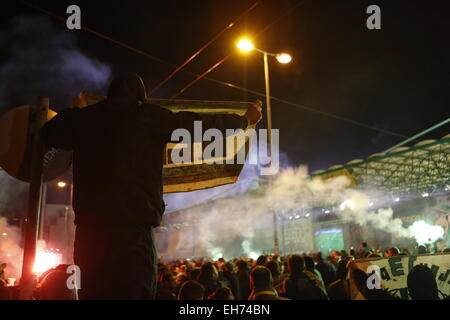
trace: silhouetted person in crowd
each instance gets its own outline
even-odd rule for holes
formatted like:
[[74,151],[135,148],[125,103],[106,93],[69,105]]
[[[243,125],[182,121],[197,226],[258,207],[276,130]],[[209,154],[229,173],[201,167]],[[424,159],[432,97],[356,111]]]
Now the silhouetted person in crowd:
[[350,289],[350,285],[347,279],[347,275],[348,271],[347,266],[347,260],[341,260],[338,264],[337,270],[336,274],[338,279],[330,284],[327,288],[328,296],[331,300],[351,300]]
[[175,295],[177,285],[173,276],[170,272],[163,272],[159,277],[157,287],[156,299],[159,300],[176,300],[176,293]]
[[324,282],[326,288],[330,284],[336,280],[336,271],[335,266],[325,261],[324,260],[320,251],[316,256],[317,261],[316,268],[320,273]]
[[272,283],[272,278],[270,270],[264,266],[258,265],[252,269],[250,276],[250,286],[252,290],[249,300],[286,300],[286,299],[278,296],[277,291],[273,288]]
[[418,248],[418,254],[427,254],[428,252],[426,246],[422,245],[419,245]]
[[[75,213],[76,236],[74,248],[74,261],[82,270],[80,299],[153,299],[156,291],[156,254],[152,229],[160,224],[164,211],[162,174],[164,149],[175,129],[182,128],[194,133],[194,121],[202,120],[202,129],[216,128],[225,134],[226,129],[245,129],[248,125],[257,123],[261,117],[259,102],[248,108],[245,117],[232,114],[211,115],[188,112],[172,112],[159,106],[146,103],[146,92],[142,79],[135,74],[126,74],[113,80],[108,90],[107,99],[96,104],[82,108],[76,107],[63,110],[44,125],[42,132],[44,141],[47,146],[73,151],[73,206]],[[126,262],[127,277],[117,277],[117,267]]]
[[265,266],[270,270],[272,278],[273,283],[273,287],[278,291],[278,289],[282,286],[283,282],[284,278],[283,280],[282,274],[280,270],[279,264],[275,261],[268,261]]
[[371,250],[369,249],[367,244],[366,242],[362,242],[360,247],[359,256],[361,258],[366,258],[370,253],[371,255]]
[[234,300],[235,298],[230,288],[228,287],[221,287],[214,291],[208,298],[208,300]]
[[305,256],[303,257],[305,265],[305,269],[316,275],[319,279],[323,281],[322,276],[320,273],[321,272],[317,270],[315,266],[314,260],[312,257],[308,256]]
[[265,255],[260,255],[256,261],[255,265],[266,265],[266,264],[269,260],[267,256]]
[[38,300],[78,300],[76,289],[69,289],[67,284],[68,278],[71,274],[67,274],[68,265],[60,265],[55,268],[48,271],[41,280],[39,285],[34,294],[34,298]]
[[414,300],[439,300],[439,293],[435,277],[431,269],[424,265],[415,265],[408,274],[407,279],[407,284],[410,297]]
[[218,272],[214,264],[210,262],[207,262],[201,267],[199,276],[198,277],[198,282],[200,283],[204,286],[205,290],[204,296],[205,300],[210,295],[216,290],[222,286],[220,282],[218,280]]
[[242,300],[247,300],[249,297],[251,293],[250,282],[250,268],[249,264],[245,261],[244,260],[240,260],[236,263],[237,271],[237,276],[239,284],[239,291],[240,295],[239,299]]
[[200,268],[195,268],[191,270],[189,275],[189,279],[192,280],[198,280],[199,274],[200,276],[200,270],[201,272]]
[[394,257],[399,256],[400,252],[400,251],[397,247],[393,247],[388,250],[388,257]]
[[295,300],[323,300],[327,299],[326,295],[320,288],[317,283],[315,279],[308,276],[304,271],[305,270],[304,259],[301,255],[292,255],[289,260],[289,270],[290,274],[289,278],[284,281],[284,288],[282,291],[284,292],[284,296],[290,299]]
[[305,266],[304,271],[310,279],[312,279],[317,282],[316,283],[322,290],[325,294],[327,294],[325,285],[323,281],[322,277],[320,273],[315,267],[314,259],[309,256],[305,256],[303,257]]
[[7,286],[7,281],[4,270],[7,266],[6,263],[2,263],[1,265],[0,263],[0,300],[10,300],[11,298],[11,294],[9,289]]
[[241,299],[240,297],[239,286],[239,282],[236,274],[234,271],[234,267],[233,263],[229,262],[227,262],[222,266],[222,270],[221,274],[222,278],[226,281],[227,285],[231,290],[233,295],[236,299]]
[[178,300],[203,300],[204,296],[205,288],[197,281],[193,280],[189,280],[184,283],[181,287],[178,296]]

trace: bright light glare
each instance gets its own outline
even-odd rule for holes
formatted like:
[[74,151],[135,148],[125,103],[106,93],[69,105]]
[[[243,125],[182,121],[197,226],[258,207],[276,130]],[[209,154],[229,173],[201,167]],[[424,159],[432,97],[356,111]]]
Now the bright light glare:
[[399,199],[401,198],[398,197],[394,198],[395,203],[396,202],[399,202],[401,200]]
[[325,210],[326,215],[327,214],[330,213],[330,210]]
[[67,185],[67,183],[63,181],[59,181],[57,184],[58,187],[63,188]]
[[295,216],[296,220],[297,219],[301,217],[298,215]]
[[355,205],[353,200],[347,200],[343,202],[342,202],[340,206],[341,211],[345,210],[346,209],[354,210],[355,209]]
[[2,236],[7,236],[8,234],[4,232],[3,234],[2,232]]
[[223,258],[223,253],[220,252],[216,254],[213,258],[214,261],[216,261],[221,258]]
[[413,223],[409,228],[411,233],[419,244],[429,243],[433,243],[444,235],[444,230],[441,226],[435,225],[431,225],[421,220]]
[[254,260],[258,259],[259,255],[258,254],[254,252],[250,252],[248,256],[252,259]]
[[252,43],[247,39],[243,39],[239,41],[238,40],[237,46],[239,49],[245,52],[248,52],[254,49],[254,47]]
[[36,253],[36,257],[33,269],[33,272],[37,274],[41,274],[44,272],[57,266],[61,263],[61,254],[56,254],[52,252],[44,251],[39,251]]
[[305,216],[308,217],[311,215],[308,213],[307,212]]
[[422,193],[422,197],[428,197],[429,195],[429,193],[425,192],[426,193]]
[[277,58],[278,62],[283,63],[289,63],[292,59],[292,58],[289,54],[285,53],[281,53],[276,55],[276,60]]

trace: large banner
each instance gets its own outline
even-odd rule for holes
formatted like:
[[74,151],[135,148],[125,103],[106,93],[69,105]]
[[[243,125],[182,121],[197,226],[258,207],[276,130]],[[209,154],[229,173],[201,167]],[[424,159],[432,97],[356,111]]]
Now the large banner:
[[450,254],[419,255],[403,256],[388,258],[383,258],[363,259],[355,261],[358,267],[365,272],[370,265],[377,265],[380,269],[380,273],[382,281],[382,287],[386,288],[392,293],[404,299],[409,299],[409,296],[407,288],[407,277],[410,270],[416,265],[423,264],[429,267],[435,276],[438,288],[442,294],[440,294],[441,299],[443,294],[450,295]]
[[[194,142],[190,145],[184,145],[173,143],[168,143],[164,154],[163,177],[163,193],[185,192],[205,189],[227,184],[232,184],[236,182],[243,167],[243,163],[237,161],[238,154],[242,152],[246,159],[248,154],[250,141],[249,137],[245,131],[241,131],[237,134],[224,137],[223,146],[228,146],[230,143],[233,147],[231,150],[227,149],[225,154],[221,157],[214,158],[218,162],[211,164],[207,162],[213,159],[202,159],[202,161],[192,161],[181,164],[173,162],[171,158],[173,148],[187,147],[192,148],[192,158],[196,150],[204,151],[208,144],[203,142]],[[146,101],[151,104],[156,104],[173,112],[188,111],[205,114],[235,114],[243,116],[251,102],[219,101],[183,100],[149,99]],[[107,97],[95,95],[88,93],[81,93],[76,97],[80,105],[85,106],[100,102]],[[250,126],[248,129],[255,128]],[[233,163],[226,163],[229,161]]]

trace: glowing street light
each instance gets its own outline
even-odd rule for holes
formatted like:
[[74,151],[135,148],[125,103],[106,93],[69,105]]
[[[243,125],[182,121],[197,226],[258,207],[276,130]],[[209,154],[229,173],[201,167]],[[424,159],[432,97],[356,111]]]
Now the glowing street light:
[[268,56],[272,56],[276,58],[279,63],[285,64],[291,62],[292,58],[289,54],[285,53],[270,53],[262,50],[254,46],[250,40],[246,38],[242,38],[237,42],[237,46],[241,51],[248,52],[253,50],[263,54],[264,58],[264,68],[265,82],[266,98],[267,118],[268,126],[267,124],[268,134],[268,140],[269,146],[268,148],[269,158],[271,158],[272,152],[271,148],[272,146],[271,141],[272,139],[271,134],[272,124],[271,111],[269,81]]
[[279,60],[277,61],[284,64],[289,63],[292,59],[292,58],[289,54],[285,53],[281,53],[276,55],[276,59]]
[[251,41],[247,39],[240,39],[242,40],[238,41],[237,46],[239,49],[245,52],[248,52],[254,49],[254,47]]
[[59,188],[63,188],[66,187],[67,183],[63,181],[59,181],[58,180],[57,185]]

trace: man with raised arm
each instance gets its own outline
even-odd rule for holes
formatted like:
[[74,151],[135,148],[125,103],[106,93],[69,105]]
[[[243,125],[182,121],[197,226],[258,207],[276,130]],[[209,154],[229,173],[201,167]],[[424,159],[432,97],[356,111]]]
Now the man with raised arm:
[[71,108],[63,110],[43,127],[44,142],[49,146],[73,151],[73,206],[75,213],[76,237],[74,247],[74,261],[81,269],[81,288],[79,295],[81,299],[153,299],[155,292],[157,270],[156,257],[152,229],[160,224],[164,210],[162,173],[163,167],[163,153],[173,131],[178,128],[184,128],[193,133],[194,120],[201,120],[203,129],[215,128],[224,133],[226,129],[243,129],[258,122],[261,118],[261,102],[257,101],[248,109],[244,117],[231,114],[209,115],[186,112],[174,113],[159,106],[146,104],[146,91],[142,80],[137,74],[126,74],[113,80],[109,88],[106,100],[84,108]]

